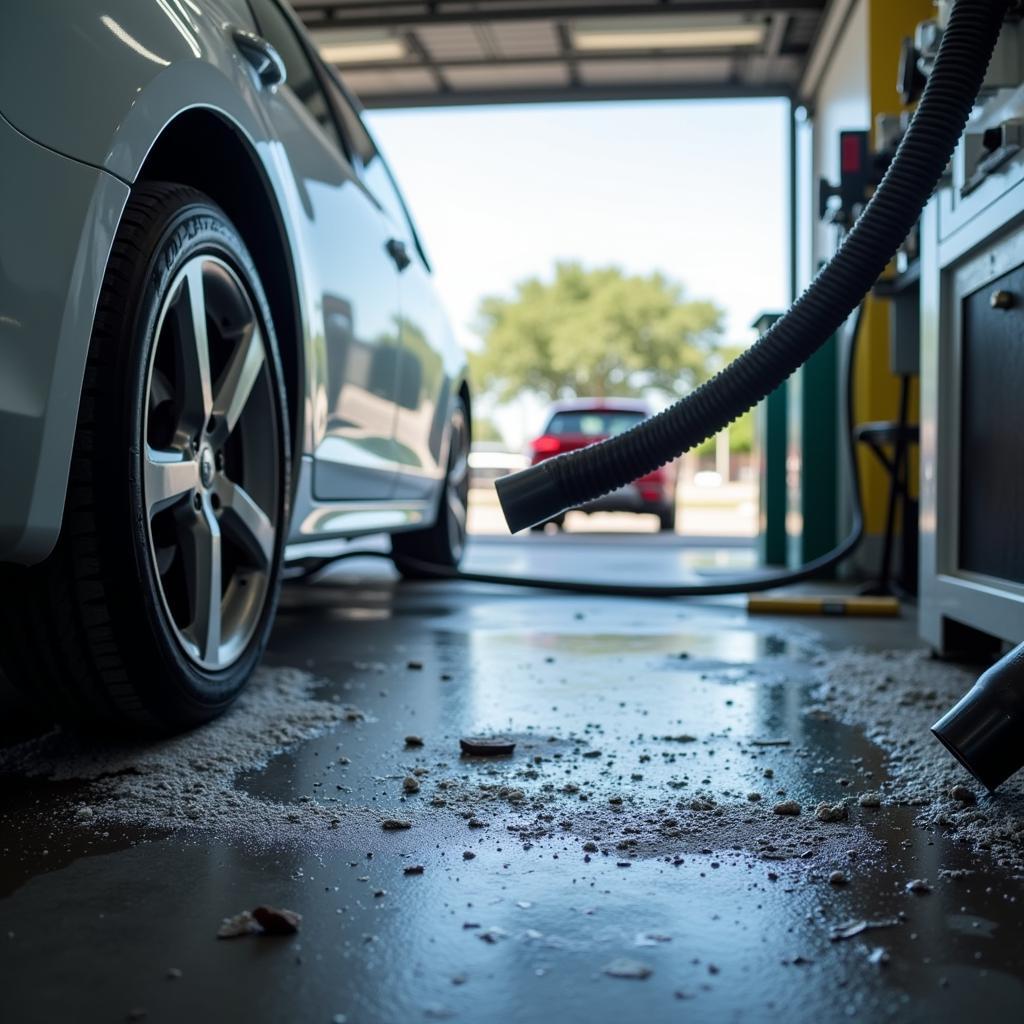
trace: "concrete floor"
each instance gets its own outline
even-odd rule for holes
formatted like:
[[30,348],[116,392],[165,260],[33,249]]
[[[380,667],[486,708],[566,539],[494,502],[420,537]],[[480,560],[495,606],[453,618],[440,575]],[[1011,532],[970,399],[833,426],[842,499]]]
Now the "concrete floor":
[[[856,729],[805,713],[815,650],[854,643],[893,650],[914,644],[913,621],[753,620],[731,598],[704,603],[605,600],[449,583],[396,585],[381,564],[352,562],[317,586],[287,589],[267,662],[308,669],[327,681],[324,694],[359,706],[363,718],[344,722],[235,780],[240,793],[286,806],[329,804],[339,823],[333,830],[223,833],[110,824],[85,828],[67,810],[90,798],[87,783],[0,778],[0,1018],[16,1023],[68,1020],[389,1022],[449,1019],[464,1021],[959,1021],[970,1013],[1020,1019],[1024,1002],[1024,921],[1016,903],[1021,880],[915,821],[914,807],[886,806],[833,825],[772,815],[772,804],[792,797],[808,808],[885,784],[885,754]],[[476,542],[475,566],[594,575],[602,561],[645,580],[710,558],[656,538],[534,539]],[[216,940],[220,919],[258,903],[288,907],[304,915],[298,935]],[[502,731],[518,740],[514,756],[498,759],[459,758],[459,736]],[[908,879],[938,876],[939,868],[972,867],[978,873],[922,896],[905,891]],[[855,920],[890,921],[886,928],[836,942],[832,930]],[[418,767],[423,790],[404,796],[401,780]],[[408,830],[384,831],[383,817],[408,819]],[[829,885],[833,870],[845,871],[849,885]]]

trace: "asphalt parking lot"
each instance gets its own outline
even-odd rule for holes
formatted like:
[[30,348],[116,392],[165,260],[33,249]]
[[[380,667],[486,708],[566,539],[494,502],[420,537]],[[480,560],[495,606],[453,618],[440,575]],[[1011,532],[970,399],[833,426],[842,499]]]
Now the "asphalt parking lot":
[[[1016,1019],[1024,1002],[1020,785],[993,799],[978,792],[927,736],[926,723],[970,678],[969,672],[929,661],[916,647],[914,619],[863,621],[749,618],[739,598],[704,602],[611,600],[453,582],[400,584],[380,561],[351,560],[311,585],[287,587],[266,663],[246,697],[226,719],[183,739],[132,745],[53,732],[8,712],[0,758],[0,966],[5,1020],[18,1021],[218,1020],[347,1022],[506,1021],[963,1020],[983,992],[990,1015]],[[742,568],[753,560],[749,548],[685,544],[680,538],[584,535],[475,540],[469,566],[483,570],[652,580]],[[217,937],[223,920],[264,904],[303,916],[295,934]],[[480,734],[514,740],[510,756],[464,756],[458,740]]]

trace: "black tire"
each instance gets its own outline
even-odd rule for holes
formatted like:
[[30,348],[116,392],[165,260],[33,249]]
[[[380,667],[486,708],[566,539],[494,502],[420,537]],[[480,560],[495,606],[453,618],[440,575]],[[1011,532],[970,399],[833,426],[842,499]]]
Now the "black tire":
[[659,532],[670,532],[674,533],[676,528],[676,509],[674,504],[671,506],[663,509],[659,514]]
[[434,522],[427,528],[393,535],[391,541],[393,561],[402,576],[408,579],[429,579],[437,576],[429,567],[434,566],[447,571],[458,568],[465,550],[469,483],[468,457],[470,448],[470,422],[465,402],[460,395],[454,400],[449,422],[449,445],[444,482],[440,490]]
[[[226,215],[204,194],[177,184],[149,183],[133,188],[111,252],[97,308],[81,397],[61,534],[53,554],[37,566],[0,568],[0,658],[10,680],[61,718],[163,731],[189,728],[217,716],[233,702],[260,660],[275,614],[288,512],[288,450],[283,380],[269,307],[250,254]],[[159,476],[158,456],[180,458],[195,486]],[[224,656],[222,638],[230,636],[238,595],[244,595],[245,627]],[[154,442],[157,414],[173,425],[179,449]],[[206,623],[198,656],[184,642],[189,628]],[[263,516],[240,526],[242,500],[249,498]],[[192,515],[191,544],[175,546],[178,526]],[[163,391],[154,384],[163,365],[175,367]],[[199,532],[213,538],[200,571]],[[241,542],[259,540],[251,569]],[[191,604],[191,626],[174,617]],[[173,579],[186,580],[184,598],[171,587]]]
[[532,525],[529,530],[536,532],[546,532],[546,528],[548,524],[554,525],[557,530],[563,530],[565,522],[565,514],[563,513],[541,523]]

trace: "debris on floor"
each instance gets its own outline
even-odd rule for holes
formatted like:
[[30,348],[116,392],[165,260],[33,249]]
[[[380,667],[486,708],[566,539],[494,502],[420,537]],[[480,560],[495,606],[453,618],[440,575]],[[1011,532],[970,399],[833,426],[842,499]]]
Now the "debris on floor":
[[501,737],[469,737],[460,739],[460,746],[463,753],[472,756],[491,756],[508,755],[513,753],[516,745],[514,741]]
[[653,968],[643,962],[622,958],[618,958],[603,966],[603,973],[614,978],[640,980],[650,977],[653,972]]
[[224,919],[217,932],[217,937],[222,939],[235,938],[250,935],[280,936],[298,933],[302,919],[301,915],[291,910],[260,905],[250,911],[244,911],[232,917]]
[[930,733],[930,726],[972,687],[978,672],[943,662],[920,650],[874,652],[848,649],[818,655],[815,670],[818,681],[811,698],[843,722],[859,727],[886,755],[885,766],[890,777],[882,792],[885,804],[916,807],[921,826],[933,827],[965,843],[1017,874],[1024,873],[1024,772],[1002,784],[996,796],[978,796],[975,782]]

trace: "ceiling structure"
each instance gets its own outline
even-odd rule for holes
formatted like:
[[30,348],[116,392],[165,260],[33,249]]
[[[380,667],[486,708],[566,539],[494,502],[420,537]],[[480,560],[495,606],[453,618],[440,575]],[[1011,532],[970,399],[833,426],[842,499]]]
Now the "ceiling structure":
[[296,0],[291,1],[326,59],[336,65],[367,108],[464,105],[490,103],[776,95],[795,93],[830,0],[628,0]]

